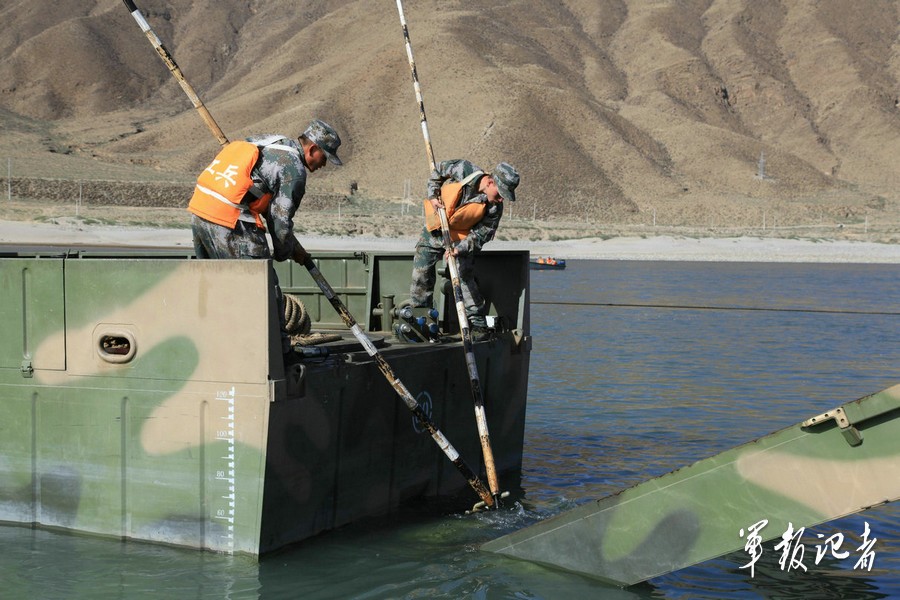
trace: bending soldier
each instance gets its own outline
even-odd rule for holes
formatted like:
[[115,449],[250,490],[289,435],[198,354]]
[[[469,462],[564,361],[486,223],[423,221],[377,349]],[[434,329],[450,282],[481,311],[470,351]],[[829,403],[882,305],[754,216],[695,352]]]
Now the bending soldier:
[[426,224],[416,246],[410,295],[412,307],[432,307],[434,286],[436,279],[435,264],[445,253],[440,221],[436,211],[441,204],[445,207],[450,227],[451,253],[456,258],[465,307],[474,340],[484,339],[490,335],[486,320],[487,306],[477,287],[474,276],[474,261],[476,253],[495,236],[503,211],[503,200],[515,201],[515,190],[519,183],[519,175],[511,165],[502,161],[492,173],[486,173],[467,160],[457,159],[440,163],[432,173],[427,185]]
[[[193,243],[197,259],[274,259],[281,262],[290,258],[302,265],[310,256],[294,235],[293,218],[305,193],[307,173],[316,171],[329,161],[337,166],[342,164],[336,154],[341,141],[335,130],[322,120],[313,120],[296,142],[290,136],[272,135],[251,138],[227,144],[198,178],[188,209],[192,214]],[[282,333],[282,351],[287,354],[291,349],[290,339],[285,329],[283,295],[275,275],[276,294]],[[274,246],[271,252],[266,237],[267,230]]]

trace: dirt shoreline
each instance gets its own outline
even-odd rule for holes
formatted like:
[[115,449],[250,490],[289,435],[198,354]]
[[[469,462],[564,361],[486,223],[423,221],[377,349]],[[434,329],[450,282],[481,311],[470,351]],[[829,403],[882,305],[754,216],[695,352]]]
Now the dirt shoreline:
[[[486,250],[529,250],[533,256],[551,256],[566,259],[780,262],[841,263],[900,263],[900,245],[840,240],[806,240],[750,237],[715,238],[692,238],[668,236],[650,237],[621,237],[550,241],[492,241]],[[85,224],[74,220],[51,224],[0,220],[0,244],[15,245],[106,245],[163,248],[192,248],[190,230],[146,227],[129,227]],[[411,251],[415,244],[415,237],[389,238],[366,236],[338,237],[299,234],[300,239],[310,251],[354,250]]]

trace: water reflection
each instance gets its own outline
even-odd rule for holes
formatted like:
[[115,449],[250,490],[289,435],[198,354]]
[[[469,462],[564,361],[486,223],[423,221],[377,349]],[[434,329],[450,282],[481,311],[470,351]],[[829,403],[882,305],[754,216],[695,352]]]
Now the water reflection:
[[114,540],[10,526],[0,527],[0,577],[3,581],[2,596],[8,598],[75,599],[82,598],[152,598],[167,597],[190,598],[257,598],[260,587],[256,562],[243,557],[232,557],[141,543],[127,543]]

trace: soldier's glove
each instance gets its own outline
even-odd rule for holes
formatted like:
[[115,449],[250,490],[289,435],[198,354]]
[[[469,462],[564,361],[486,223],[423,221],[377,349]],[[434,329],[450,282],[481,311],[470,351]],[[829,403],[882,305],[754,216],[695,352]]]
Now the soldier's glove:
[[472,249],[468,238],[457,241],[453,248],[455,256],[465,255],[470,253]]
[[305,265],[307,261],[311,259],[311,256],[298,241],[295,245],[294,251],[292,257],[294,261],[302,265]]

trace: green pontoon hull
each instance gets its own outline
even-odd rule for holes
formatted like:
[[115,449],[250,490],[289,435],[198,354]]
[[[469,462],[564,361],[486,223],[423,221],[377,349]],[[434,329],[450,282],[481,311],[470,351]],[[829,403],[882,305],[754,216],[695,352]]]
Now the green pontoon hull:
[[[453,499],[460,512],[480,500],[396,395],[367,352],[352,337],[305,270],[295,265],[276,265],[282,289],[305,303],[316,331],[338,332],[344,339],[329,344],[329,354],[309,358],[286,370],[282,360],[272,269],[266,261],[203,261],[183,257],[60,252],[6,254],[0,265],[0,521],[256,556],[361,518],[382,515],[421,500]],[[481,471],[481,452],[461,342],[401,343],[390,334],[395,321],[392,306],[408,297],[412,255],[348,253],[316,253],[320,269],[396,373],[475,472]],[[521,466],[529,354],[527,252],[486,253],[479,262],[494,316],[510,326],[495,338],[475,345],[500,482],[517,488]]]
[[762,541],[778,538],[790,528],[795,531],[851,514],[900,498],[900,384],[741,446],[570,511],[482,545],[484,550],[582,573],[623,587],[745,548],[753,525],[768,520],[759,534]]

